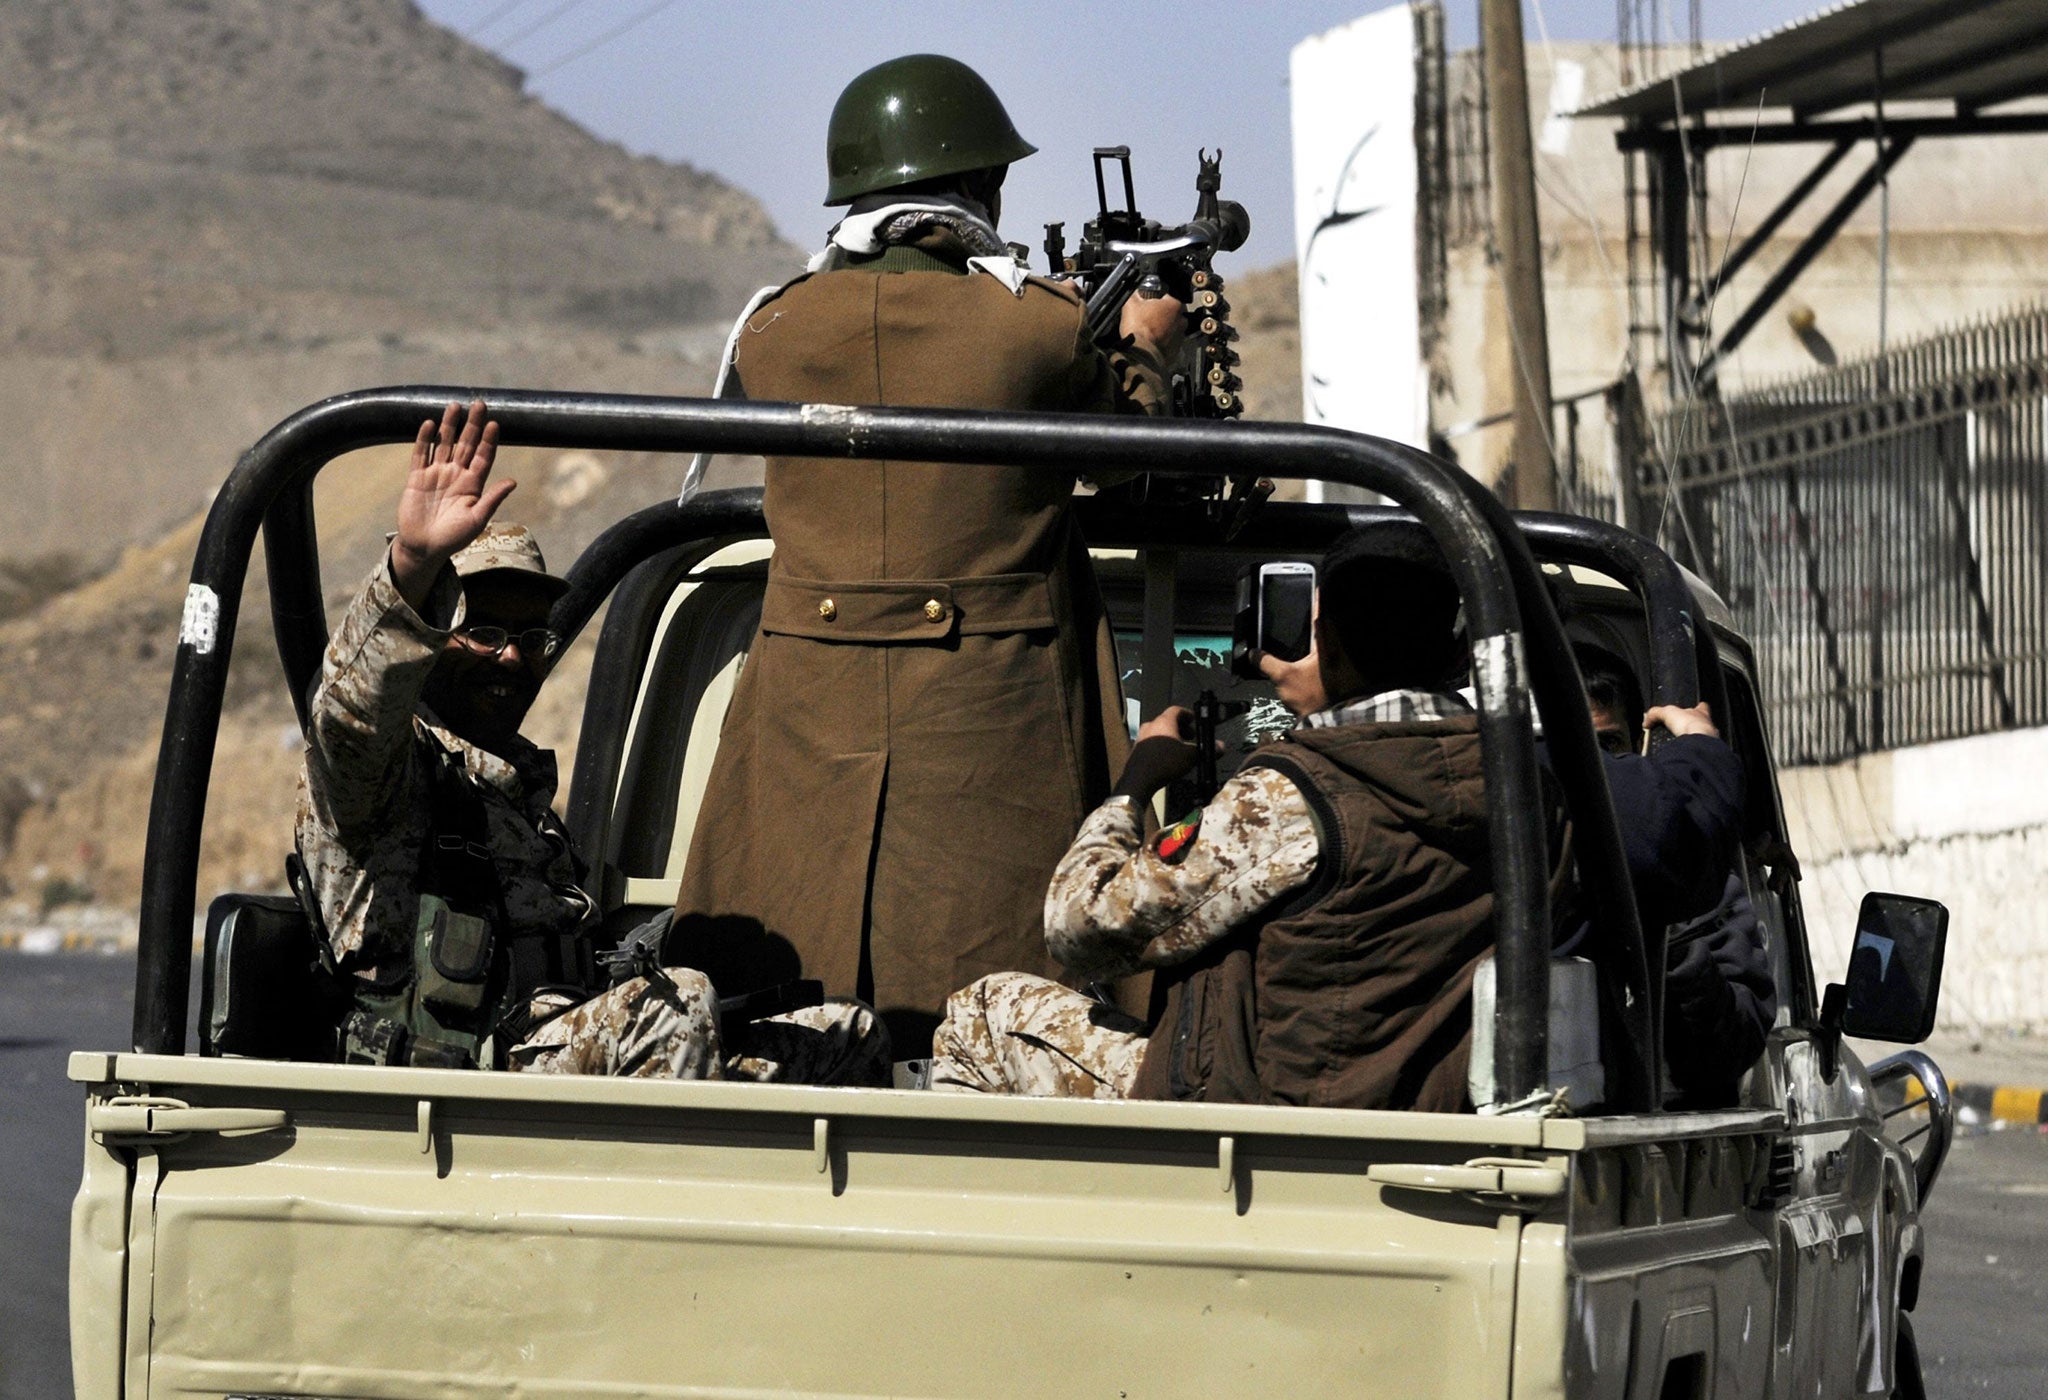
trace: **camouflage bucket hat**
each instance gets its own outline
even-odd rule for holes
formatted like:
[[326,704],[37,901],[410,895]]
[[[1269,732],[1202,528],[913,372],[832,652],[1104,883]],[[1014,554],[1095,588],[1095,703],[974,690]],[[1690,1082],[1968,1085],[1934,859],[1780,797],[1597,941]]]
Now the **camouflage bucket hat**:
[[559,598],[569,587],[566,581],[548,572],[539,546],[528,527],[515,524],[494,524],[489,526],[472,542],[454,555],[451,562],[458,577],[469,578],[488,573],[501,572],[526,574],[547,589],[551,598]]

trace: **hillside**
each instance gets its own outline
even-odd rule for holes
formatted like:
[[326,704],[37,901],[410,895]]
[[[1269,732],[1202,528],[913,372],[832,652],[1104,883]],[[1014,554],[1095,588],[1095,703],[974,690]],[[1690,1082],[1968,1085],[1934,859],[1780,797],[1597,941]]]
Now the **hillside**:
[[[653,392],[701,391],[733,310],[751,289],[799,265],[754,198],[708,174],[603,143],[524,93],[518,71],[426,20],[405,0],[8,0],[0,33],[0,479],[10,508],[0,514],[0,897],[34,917],[46,893],[131,903],[164,690],[199,513],[240,450],[288,412],[339,390],[396,382],[493,383]],[[259,567],[245,609],[207,857],[209,886],[274,880],[291,780],[290,716],[269,650]],[[674,467],[514,454],[506,469],[528,479],[514,506],[569,558],[603,521],[674,490]],[[329,473],[321,492],[328,585],[339,603],[377,552],[402,457],[386,453]]]
[[0,516],[0,558],[70,551],[102,563],[115,546],[150,539],[195,509],[240,448],[293,408],[346,387],[419,380],[677,391],[702,384],[724,324],[746,292],[796,265],[755,200],[709,175],[603,144],[523,92],[519,72],[430,23],[407,0],[9,0],[0,39],[0,387],[10,429],[0,465],[14,508]]
[[1291,262],[1249,273],[1233,273],[1226,289],[1242,339],[1238,342],[1247,418],[1269,421],[1300,421],[1302,410],[1301,360],[1298,310],[1299,284],[1297,267]]

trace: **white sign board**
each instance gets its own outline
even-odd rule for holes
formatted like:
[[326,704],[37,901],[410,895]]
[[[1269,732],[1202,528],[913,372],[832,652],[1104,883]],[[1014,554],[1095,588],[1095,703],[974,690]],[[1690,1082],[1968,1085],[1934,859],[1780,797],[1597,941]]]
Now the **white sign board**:
[[1414,18],[1405,2],[1304,41],[1291,54],[1292,135],[1305,420],[1427,446],[1429,381],[1421,358],[1417,262],[1418,161],[1414,130],[1417,66]]

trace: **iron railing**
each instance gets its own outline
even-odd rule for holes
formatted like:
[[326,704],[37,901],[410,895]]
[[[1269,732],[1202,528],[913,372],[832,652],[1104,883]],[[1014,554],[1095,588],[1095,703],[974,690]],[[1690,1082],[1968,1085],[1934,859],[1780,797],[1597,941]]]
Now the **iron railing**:
[[1719,589],[1755,647],[1780,762],[1819,763],[1884,749],[2048,722],[2048,308],[2040,306],[1943,333],[1877,357],[1715,401],[1682,405],[1663,416],[1639,474],[1644,529]]

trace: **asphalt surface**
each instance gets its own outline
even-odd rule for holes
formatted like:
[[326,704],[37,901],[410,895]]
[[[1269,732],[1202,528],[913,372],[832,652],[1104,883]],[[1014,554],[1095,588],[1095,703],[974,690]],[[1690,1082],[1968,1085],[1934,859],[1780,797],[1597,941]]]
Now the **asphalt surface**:
[[[72,1049],[115,1050],[128,1045],[133,958],[79,954],[42,956],[0,952],[0,1400],[57,1400],[70,1395],[66,1308],[68,1214],[80,1167],[83,1133],[83,1092],[65,1078],[66,1057]],[[2048,1242],[2048,1136],[2025,1127],[1960,1135],[1927,1207],[1929,1255],[1916,1323],[1930,1397],[2037,1400],[2048,1394]]]

